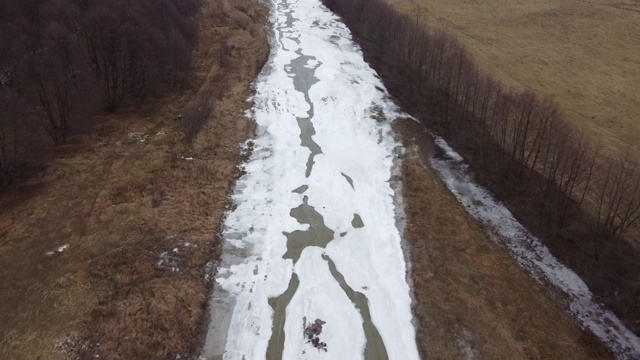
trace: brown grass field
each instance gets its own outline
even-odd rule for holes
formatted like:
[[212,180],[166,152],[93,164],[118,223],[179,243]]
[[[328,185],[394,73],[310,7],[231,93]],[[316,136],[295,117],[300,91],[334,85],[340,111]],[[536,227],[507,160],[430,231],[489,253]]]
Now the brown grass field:
[[587,134],[610,149],[630,150],[640,161],[640,0],[386,0],[401,11],[423,18],[431,27],[444,29],[455,34],[475,58],[482,69],[494,75],[504,83],[518,89],[532,88],[537,94],[555,99],[568,120],[586,130]]
[[418,343],[425,359],[610,359],[613,358],[594,335],[580,330],[556,305],[551,290],[539,286],[518,266],[505,249],[493,242],[475,220],[469,216],[426,162],[434,148],[430,137],[419,124],[407,121],[396,126],[402,135],[407,151],[403,161],[403,190],[406,201],[407,226],[405,236],[412,249],[414,291],[417,302],[415,312],[420,324],[418,331]]
[[[245,101],[251,94],[251,83],[267,59],[268,45],[264,29],[267,17],[267,8],[253,0],[234,0],[232,6],[225,0],[209,0],[200,17],[200,44],[194,54],[194,70],[188,82],[165,96],[138,109],[125,109],[114,115],[100,119],[93,133],[74,136],[67,145],[50,148],[52,159],[43,173],[4,192],[0,200],[0,359],[123,359],[127,360],[188,358],[197,349],[210,285],[204,278],[206,263],[215,258],[217,235],[239,159],[239,143],[252,135],[252,123],[241,114],[250,105]],[[214,111],[191,144],[182,141],[180,113],[204,94],[212,94]],[[65,244],[70,245],[66,251],[49,256],[45,253]],[[129,135],[134,132],[149,135],[144,142]],[[158,263],[165,251],[164,263]]]

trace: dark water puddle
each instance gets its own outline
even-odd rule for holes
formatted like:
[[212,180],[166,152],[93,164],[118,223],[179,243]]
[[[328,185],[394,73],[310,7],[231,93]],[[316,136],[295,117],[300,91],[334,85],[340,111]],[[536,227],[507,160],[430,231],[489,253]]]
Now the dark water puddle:
[[308,158],[306,166],[305,176],[308,177],[310,176],[314,163],[315,156],[322,153],[320,146],[311,138],[316,133],[312,123],[311,123],[310,119],[313,115],[313,107],[310,111],[311,114],[309,118],[297,118],[298,125],[301,131],[300,137],[301,141],[301,145],[307,147],[311,152]]
[[[314,116],[314,105],[309,96],[309,91],[312,86],[319,81],[314,75],[317,68],[323,64],[314,57],[304,55],[300,49],[296,53],[300,56],[293,60],[286,68],[288,73],[293,75],[294,88],[298,91],[304,94],[305,100],[311,109],[307,112],[308,117],[298,117],[297,122],[300,129],[300,133],[301,145],[308,148],[311,152],[307,161],[305,176],[309,178],[314,162],[315,156],[322,153],[320,146],[312,139],[316,132],[312,120]],[[307,65],[316,62],[311,66]]]
[[292,192],[300,194],[302,194],[308,190],[309,186],[307,185],[303,185],[293,190]]
[[365,226],[359,214],[354,214],[354,215],[353,219],[351,223],[354,228],[362,228]]
[[366,340],[364,355],[365,360],[388,360],[388,356],[382,339],[378,330],[372,322],[368,304],[368,300],[364,294],[354,291],[346,282],[343,275],[337,269],[334,262],[327,256],[323,254],[323,259],[327,261],[332,275],[342,289],[360,313],[363,320],[363,324]]
[[354,184],[352,178],[347,175],[343,173],[340,174],[345,178],[352,188],[354,191],[355,189]]
[[303,250],[309,246],[316,246],[324,249],[328,243],[334,238],[334,231],[327,227],[324,223],[322,215],[316,211],[314,207],[308,205],[308,198],[306,195],[303,200],[303,204],[291,210],[290,215],[294,218],[301,224],[309,224],[308,230],[299,230],[289,233],[285,232],[284,234],[287,238],[287,252],[282,256],[286,259],[292,259],[295,265]]
[[284,326],[286,321],[286,308],[297,290],[299,285],[299,281],[298,277],[294,272],[287,289],[284,293],[277,297],[268,299],[270,305],[274,310],[273,329],[272,335],[269,341],[267,350],[266,359],[281,359],[284,350],[285,338]]

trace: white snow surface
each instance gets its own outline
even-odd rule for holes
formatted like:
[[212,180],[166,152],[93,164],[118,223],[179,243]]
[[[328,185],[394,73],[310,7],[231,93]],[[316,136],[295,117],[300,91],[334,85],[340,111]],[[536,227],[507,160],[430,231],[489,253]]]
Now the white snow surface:
[[553,256],[542,242],[530,233],[517,221],[503,204],[494,198],[488,190],[475,183],[469,174],[467,165],[463,163],[463,158],[440,137],[435,136],[434,141],[443,151],[444,157],[431,157],[431,165],[439,174],[448,188],[471,215],[489,226],[496,236],[494,238],[508,248],[520,266],[526,269],[537,281],[550,283],[567,295],[566,311],[575,319],[581,327],[588,329],[601,339],[612,351],[618,359],[640,359],[640,339],[622,324],[620,320],[595,299],[588,287],[579,276]]
[[[267,300],[285,293],[294,272],[301,283],[286,309],[284,359],[362,359],[366,341],[361,314],[335,280],[323,255],[328,256],[353,290],[364,294],[368,300],[372,322],[379,332],[390,359],[419,359],[412,322],[410,289],[405,279],[406,266],[401,244],[401,236],[395,224],[394,191],[389,182],[396,159],[393,151],[399,147],[389,123],[401,114],[389,97],[380,79],[368,65],[346,26],[317,0],[271,1],[272,47],[270,60],[255,84],[254,106],[249,115],[257,122],[257,137],[253,139],[250,159],[242,166],[246,173],[237,181],[232,198],[235,208],[227,214],[223,232],[223,256],[218,268],[213,302],[222,301],[231,304],[232,310],[224,347],[223,359],[264,359],[272,333],[274,311]],[[283,257],[287,250],[287,239],[283,233],[309,229],[309,225],[300,223],[290,215],[291,209],[301,206],[304,197],[308,197],[308,204],[321,214],[325,225],[334,232],[334,238],[325,248],[310,246],[304,249],[296,263]],[[313,105],[313,140],[323,151],[316,156],[310,175],[305,177],[310,150],[302,145],[297,118],[306,118],[311,108],[304,93],[295,89],[292,60],[307,58],[304,69],[315,69],[316,82],[309,89],[308,98]],[[317,319],[325,321],[320,339],[327,344],[327,352],[312,347],[303,336],[303,316],[308,322]],[[359,215],[365,227],[354,228],[351,222],[355,214]],[[205,345],[204,358],[220,356]],[[309,188],[301,194],[292,191],[304,185]],[[213,305],[212,317],[217,310]]]

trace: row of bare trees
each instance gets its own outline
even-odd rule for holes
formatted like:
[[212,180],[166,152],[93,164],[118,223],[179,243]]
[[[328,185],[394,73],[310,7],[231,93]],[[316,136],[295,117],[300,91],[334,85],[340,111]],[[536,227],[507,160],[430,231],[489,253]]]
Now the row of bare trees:
[[48,138],[55,143],[65,143],[72,127],[79,126],[99,110],[114,111],[125,102],[138,101],[169,86],[175,85],[191,66],[191,50],[197,41],[197,27],[195,16],[202,4],[202,0],[0,0],[0,183],[32,148]]
[[[455,38],[442,30],[433,30],[424,25],[425,20],[398,13],[382,0],[324,0],[325,5],[342,16],[360,41],[367,59],[381,74],[390,90],[406,109],[441,134],[469,159],[476,176],[500,198],[515,209],[515,213],[551,243],[565,241],[573,245],[553,245],[567,262],[577,264],[581,273],[614,302],[619,301],[618,310],[636,320],[640,319],[640,309],[632,302],[640,297],[640,283],[634,274],[626,281],[616,279],[639,267],[637,252],[630,259],[629,242],[638,241],[632,235],[640,226],[640,166],[628,153],[608,153],[565,119],[552,100],[538,96],[530,90],[515,91],[479,69],[472,58]],[[599,284],[606,281],[618,282],[615,286]],[[640,331],[637,321],[634,329]]]

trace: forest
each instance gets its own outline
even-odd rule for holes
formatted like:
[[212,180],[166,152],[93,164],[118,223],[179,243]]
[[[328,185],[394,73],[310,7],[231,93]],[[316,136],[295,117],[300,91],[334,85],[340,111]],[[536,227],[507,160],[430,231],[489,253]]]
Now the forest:
[[424,20],[399,13],[382,0],[322,0],[330,9],[342,16],[362,47],[365,57],[379,73],[400,105],[451,144],[465,156],[478,181],[489,188],[498,198],[506,203],[519,220],[541,237],[556,256],[575,270],[606,305],[612,308],[632,331],[640,334],[640,282],[636,279],[640,269],[640,255],[637,248],[640,219],[640,166],[628,151],[615,152],[601,146],[597,140],[586,136],[581,129],[569,123],[552,99],[542,97],[530,90],[516,90],[505,85],[478,67],[474,60],[456,38],[443,30],[435,30],[424,25]]
[[47,146],[65,143],[73,132],[92,127],[92,118],[101,112],[113,112],[125,104],[138,104],[151,97],[156,97],[165,90],[179,83],[191,68],[191,51],[198,40],[198,29],[194,17],[202,5],[202,0],[0,0],[0,186],[15,178],[27,167],[40,160]]

